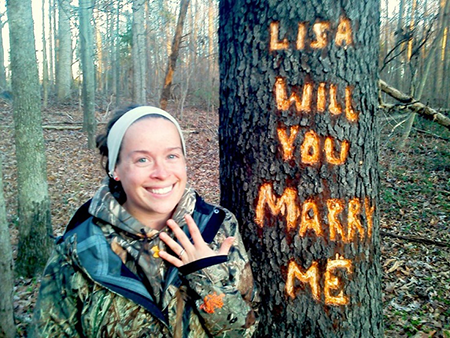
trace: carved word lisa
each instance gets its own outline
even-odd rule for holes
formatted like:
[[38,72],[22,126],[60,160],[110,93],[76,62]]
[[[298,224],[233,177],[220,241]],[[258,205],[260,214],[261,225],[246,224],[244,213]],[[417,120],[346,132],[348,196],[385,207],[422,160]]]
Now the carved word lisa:
[[[334,42],[336,46],[345,48],[353,43],[351,21],[347,18],[342,17],[339,22],[336,29],[333,29],[331,23],[327,21],[322,21],[311,24],[307,22],[299,22],[298,25],[296,40],[294,41],[289,41],[286,37],[279,41],[279,29],[280,23],[276,21],[270,24],[270,42],[269,47],[270,51],[283,50],[293,47],[298,50],[303,50],[308,46],[313,49],[323,49],[330,43],[329,35],[334,35]],[[313,39],[308,39],[308,30],[312,30]]]

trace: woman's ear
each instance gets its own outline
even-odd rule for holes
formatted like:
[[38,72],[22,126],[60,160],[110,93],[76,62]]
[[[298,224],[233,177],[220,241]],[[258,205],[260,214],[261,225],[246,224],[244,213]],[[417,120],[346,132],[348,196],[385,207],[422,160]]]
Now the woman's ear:
[[115,171],[112,173],[110,171],[109,176],[115,181],[119,181],[120,179],[118,175],[117,175]]

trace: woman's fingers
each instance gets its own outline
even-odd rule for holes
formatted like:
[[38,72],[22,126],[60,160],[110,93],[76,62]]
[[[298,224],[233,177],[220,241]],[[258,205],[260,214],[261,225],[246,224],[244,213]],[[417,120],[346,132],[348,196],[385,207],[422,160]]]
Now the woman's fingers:
[[171,255],[165,251],[160,251],[159,254],[160,258],[161,258],[167,261],[173,265],[177,267],[179,267],[183,265],[184,263],[179,259],[172,255]]
[[232,246],[235,239],[234,237],[229,237],[225,239],[220,248],[218,254],[221,255],[228,255],[229,251]]
[[229,237],[224,240],[218,252],[211,249],[209,245],[205,242],[199,229],[192,217],[186,214],[185,218],[193,244],[186,234],[175,221],[171,219],[167,221],[167,224],[174,234],[175,238],[173,238],[163,231],[160,235],[161,240],[173,251],[174,255],[172,255],[164,251],[160,251],[160,257],[177,267],[181,266],[200,259],[218,255],[227,255],[234,241],[234,237]]

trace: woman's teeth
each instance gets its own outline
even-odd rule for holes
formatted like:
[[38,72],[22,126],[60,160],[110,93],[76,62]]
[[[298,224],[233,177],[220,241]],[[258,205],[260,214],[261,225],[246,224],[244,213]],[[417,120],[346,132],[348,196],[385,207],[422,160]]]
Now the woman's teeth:
[[151,189],[150,192],[156,194],[165,194],[171,191],[173,187],[174,186],[169,186],[169,187],[157,189]]

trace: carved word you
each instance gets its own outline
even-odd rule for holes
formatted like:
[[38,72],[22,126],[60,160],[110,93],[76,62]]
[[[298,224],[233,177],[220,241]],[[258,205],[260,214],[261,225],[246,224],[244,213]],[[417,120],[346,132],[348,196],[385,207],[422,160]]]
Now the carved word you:
[[[329,163],[335,165],[340,165],[344,164],[347,158],[350,144],[347,140],[342,141],[340,145],[340,151],[338,155],[335,154],[336,142],[332,137],[328,136],[323,142],[323,146],[321,147],[322,140],[315,131],[311,130],[305,133],[303,141],[300,148],[300,158],[302,163],[312,165],[320,163],[321,149],[325,150],[324,151],[325,160]],[[294,142],[299,130],[299,126],[294,126],[289,128],[289,137],[287,134],[287,128],[278,127],[277,132],[278,138],[282,146],[283,156],[283,161],[288,161],[294,159],[294,149],[295,151]]]
[[[270,51],[281,50],[285,50],[293,47],[298,50],[302,50],[306,48],[308,42],[309,47],[313,49],[324,49],[329,43],[329,33],[333,33],[331,23],[327,21],[316,22],[311,25],[307,22],[299,22],[298,25],[296,40],[294,42],[290,41],[286,38],[279,40],[279,29],[280,23],[275,21],[270,24],[270,42],[269,47]],[[341,18],[334,33],[334,41],[336,46],[341,47],[345,47],[353,44],[351,21],[347,18]],[[307,39],[308,29],[312,29],[314,37],[312,40]]]

